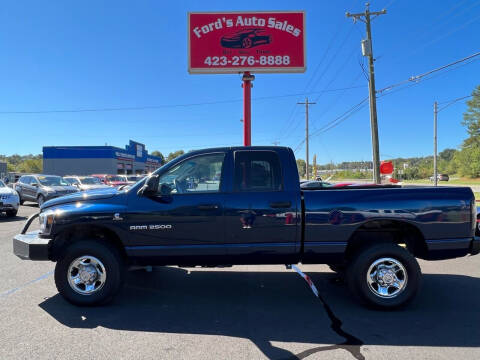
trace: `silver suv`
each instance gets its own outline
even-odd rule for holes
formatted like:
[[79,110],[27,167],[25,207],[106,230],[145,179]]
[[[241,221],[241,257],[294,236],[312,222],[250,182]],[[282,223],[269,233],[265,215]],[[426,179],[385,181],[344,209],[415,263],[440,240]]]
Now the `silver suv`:
[[44,202],[53,198],[76,192],[79,190],[76,187],[69,185],[62,177],[53,175],[39,175],[36,174],[32,175],[25,175],[21,177],[15,185],[15,190],[18,192],[21,205],[25,201],[37,202],[40,207]]

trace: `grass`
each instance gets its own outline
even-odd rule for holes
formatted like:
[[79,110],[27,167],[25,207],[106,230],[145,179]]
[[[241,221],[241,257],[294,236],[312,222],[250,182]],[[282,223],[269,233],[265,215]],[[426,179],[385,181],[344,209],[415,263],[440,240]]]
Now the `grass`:
[[[458,185],[480,185],[480,178],[449,178],[451,179],[447,182],[440,182],[439,180],[439,184],[443,184],[447,185],[451,184]],[[434,183],[428,179],[417,179],[415,180],[405,180],[404,183],[408,184],[429,183]]]
[[479,201],[480,201],[480,192],[474,192],[475,199]]

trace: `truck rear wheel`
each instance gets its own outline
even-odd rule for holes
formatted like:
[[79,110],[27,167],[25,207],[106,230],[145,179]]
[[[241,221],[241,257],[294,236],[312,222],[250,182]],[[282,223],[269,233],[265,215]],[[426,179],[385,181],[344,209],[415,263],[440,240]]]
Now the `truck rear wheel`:
[[81,306],[88,306],[104,304],[112,300],[116,293],[121,289],[124,280],[125,266],[121,255],[116,248],[107,244],[92,240],[82,240],[71,244],[64,252],[60,259],[57,262],[55,269],[55,280],[56,286],[60,294],[68,301],[73,304]]
[[378,244],[367,248],[360,252],[348,266],[346,276],[348,286],[351,292],[361,300],[369,305],[379,308],[390,309],[406,305],[414,298],[420,286],[421,278],[421,271],[418,263],[414,257],[405,249],[395,244]]

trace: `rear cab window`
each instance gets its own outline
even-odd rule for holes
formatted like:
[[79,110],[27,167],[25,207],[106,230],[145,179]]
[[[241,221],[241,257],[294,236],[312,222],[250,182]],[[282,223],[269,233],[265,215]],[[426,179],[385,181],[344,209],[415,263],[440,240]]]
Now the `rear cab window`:
[[261,192],[282,191],[284,186],[279,156],[276,152],[260,150],[256,151],[249,150],[247,151],[235,151],[234,156],[234,192]]

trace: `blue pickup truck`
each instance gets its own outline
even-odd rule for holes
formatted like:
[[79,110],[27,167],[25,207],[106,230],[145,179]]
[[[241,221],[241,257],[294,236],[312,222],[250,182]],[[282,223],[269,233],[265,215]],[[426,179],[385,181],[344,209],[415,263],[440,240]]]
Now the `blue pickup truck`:
[[[225,266],[239,264],[328,264],[332,270],[342,273],[351,291],[364,303],[382,308],[398,307],[412,300],[419,288],[421,271],[416,258],[430,260],[445,259],[477,254],[480,250],[480,238],[476,237],[476,206],[471,188],[441,187],[360,186],[301,188],[294,155],[291,149],[284,147],[238,147],[234,148],[216,148],[190,152],[166,164],[151,175],[130,187],[95,190],[68,195],[45,202],[39,213],[29,218],[22,232],[13,239],[14,253],[22,259],[56,261],[55,280],[58,291],[70,302],[77,305],[93,305],[108,302],[121,289],[128,266],[164,265],[191,266]],[[40,231],[26,233],[35,216],[39,218]]]

